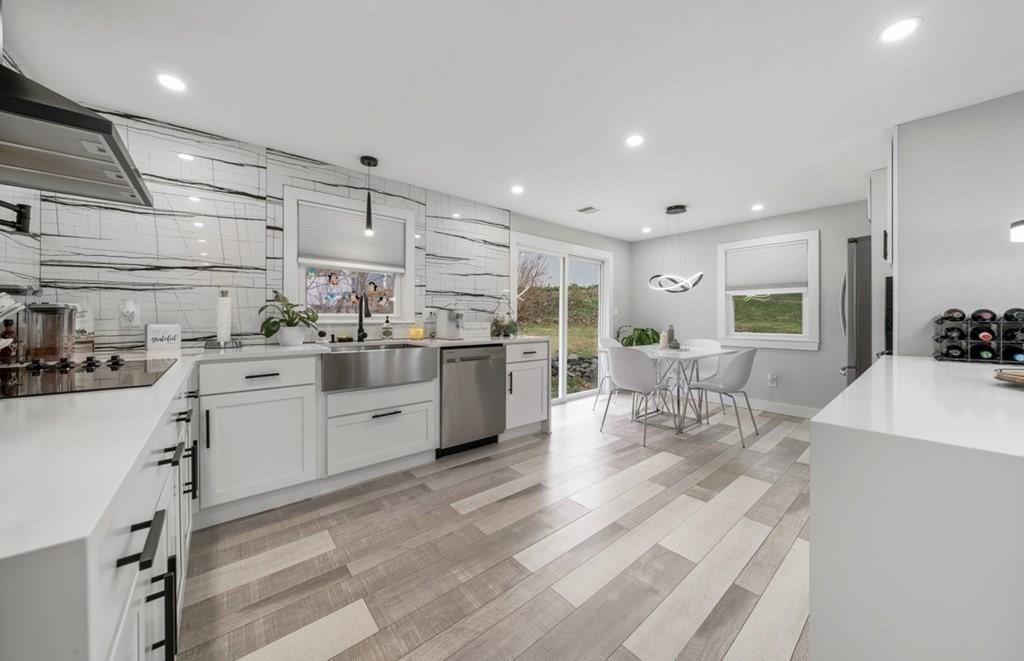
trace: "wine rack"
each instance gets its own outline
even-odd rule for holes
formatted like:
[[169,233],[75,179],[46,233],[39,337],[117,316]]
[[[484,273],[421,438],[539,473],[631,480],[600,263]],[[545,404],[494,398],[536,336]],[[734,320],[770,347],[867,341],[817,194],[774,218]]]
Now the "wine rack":
[[[1024,362],[1006,358],[1009,349],[1016,349],[1024,355],[1024,341],[1008,341],[1003,339],[1009,330],[1024,329],[1024,321],[1000,318],[989,322],[977,322],[969,318],[955,321],[939,317],[934,320],[935,332],[933,336],[935,347],[933,358],[941,361],[1013,365],[1024,366]],[[973,339],[975,329],[990,329],[994,335],[992,340]],[[964,338],[956,340],[947,338],[944,334],[949,328],[958,328],[963,332]],[[961,347],[964,356],[957,358],[946,355],[946,349],[951,345]],[[993,358],[984,358],[977,355],[981,347],[989,346],[993,354]]]

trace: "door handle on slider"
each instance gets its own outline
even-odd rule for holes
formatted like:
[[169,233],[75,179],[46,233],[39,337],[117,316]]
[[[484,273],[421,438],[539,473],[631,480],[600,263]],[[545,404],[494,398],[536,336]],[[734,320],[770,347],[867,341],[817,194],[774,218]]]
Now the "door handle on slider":
[[856,370],[857,366],[855,365],[848,365],[850,366],[846,366],[838,368],[839,373],[843,375],[847,375],[847,370],[852,369]]

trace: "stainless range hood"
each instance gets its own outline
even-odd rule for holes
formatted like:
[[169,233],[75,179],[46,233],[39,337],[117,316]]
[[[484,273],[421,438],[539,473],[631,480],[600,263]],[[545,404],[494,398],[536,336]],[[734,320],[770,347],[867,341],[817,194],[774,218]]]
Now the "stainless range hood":
[[153,206],[152,197],[110,120],[56,93],[9,68],[0,66],[0,183],[142,206]]

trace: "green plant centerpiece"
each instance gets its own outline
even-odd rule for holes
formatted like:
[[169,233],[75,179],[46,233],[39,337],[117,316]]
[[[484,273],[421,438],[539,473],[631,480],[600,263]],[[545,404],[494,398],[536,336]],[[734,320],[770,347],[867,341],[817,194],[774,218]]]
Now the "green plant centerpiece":
[[490,332],[491,337],[511,337],[517,335],[519,330],[517,321],[511,317],[506,317],[499,315],[494,318],[491,323]]
[[638,328],[630,326],[620,326],[617,332],[618,337],[621,343],[625,347],[631,347],[649,345],[658,343],[660,339],[660,332],[653,328]]
[[275,292],[274,301],[259,308],[259,313],[271,312],[264,320],[261,325],[261,332],[265,337],[269,338],[279,333],[279,343],[283,345],[298,345],[302,343],[307,328],[316,329],[319,316],[316,311],[308,307],[293,303],[285,296],[279,292]]

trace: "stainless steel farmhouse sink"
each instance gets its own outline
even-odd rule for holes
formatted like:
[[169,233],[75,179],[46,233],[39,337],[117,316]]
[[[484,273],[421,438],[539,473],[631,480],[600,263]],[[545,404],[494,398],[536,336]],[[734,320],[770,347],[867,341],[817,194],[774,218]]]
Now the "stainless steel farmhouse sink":
[[383,343],[379,344],[350,344],[332,347],[332,353],[323,355],[322,391],[335,391],[383,387],[434,380],[438,376],[438,352],[436,348],[403,343]]

